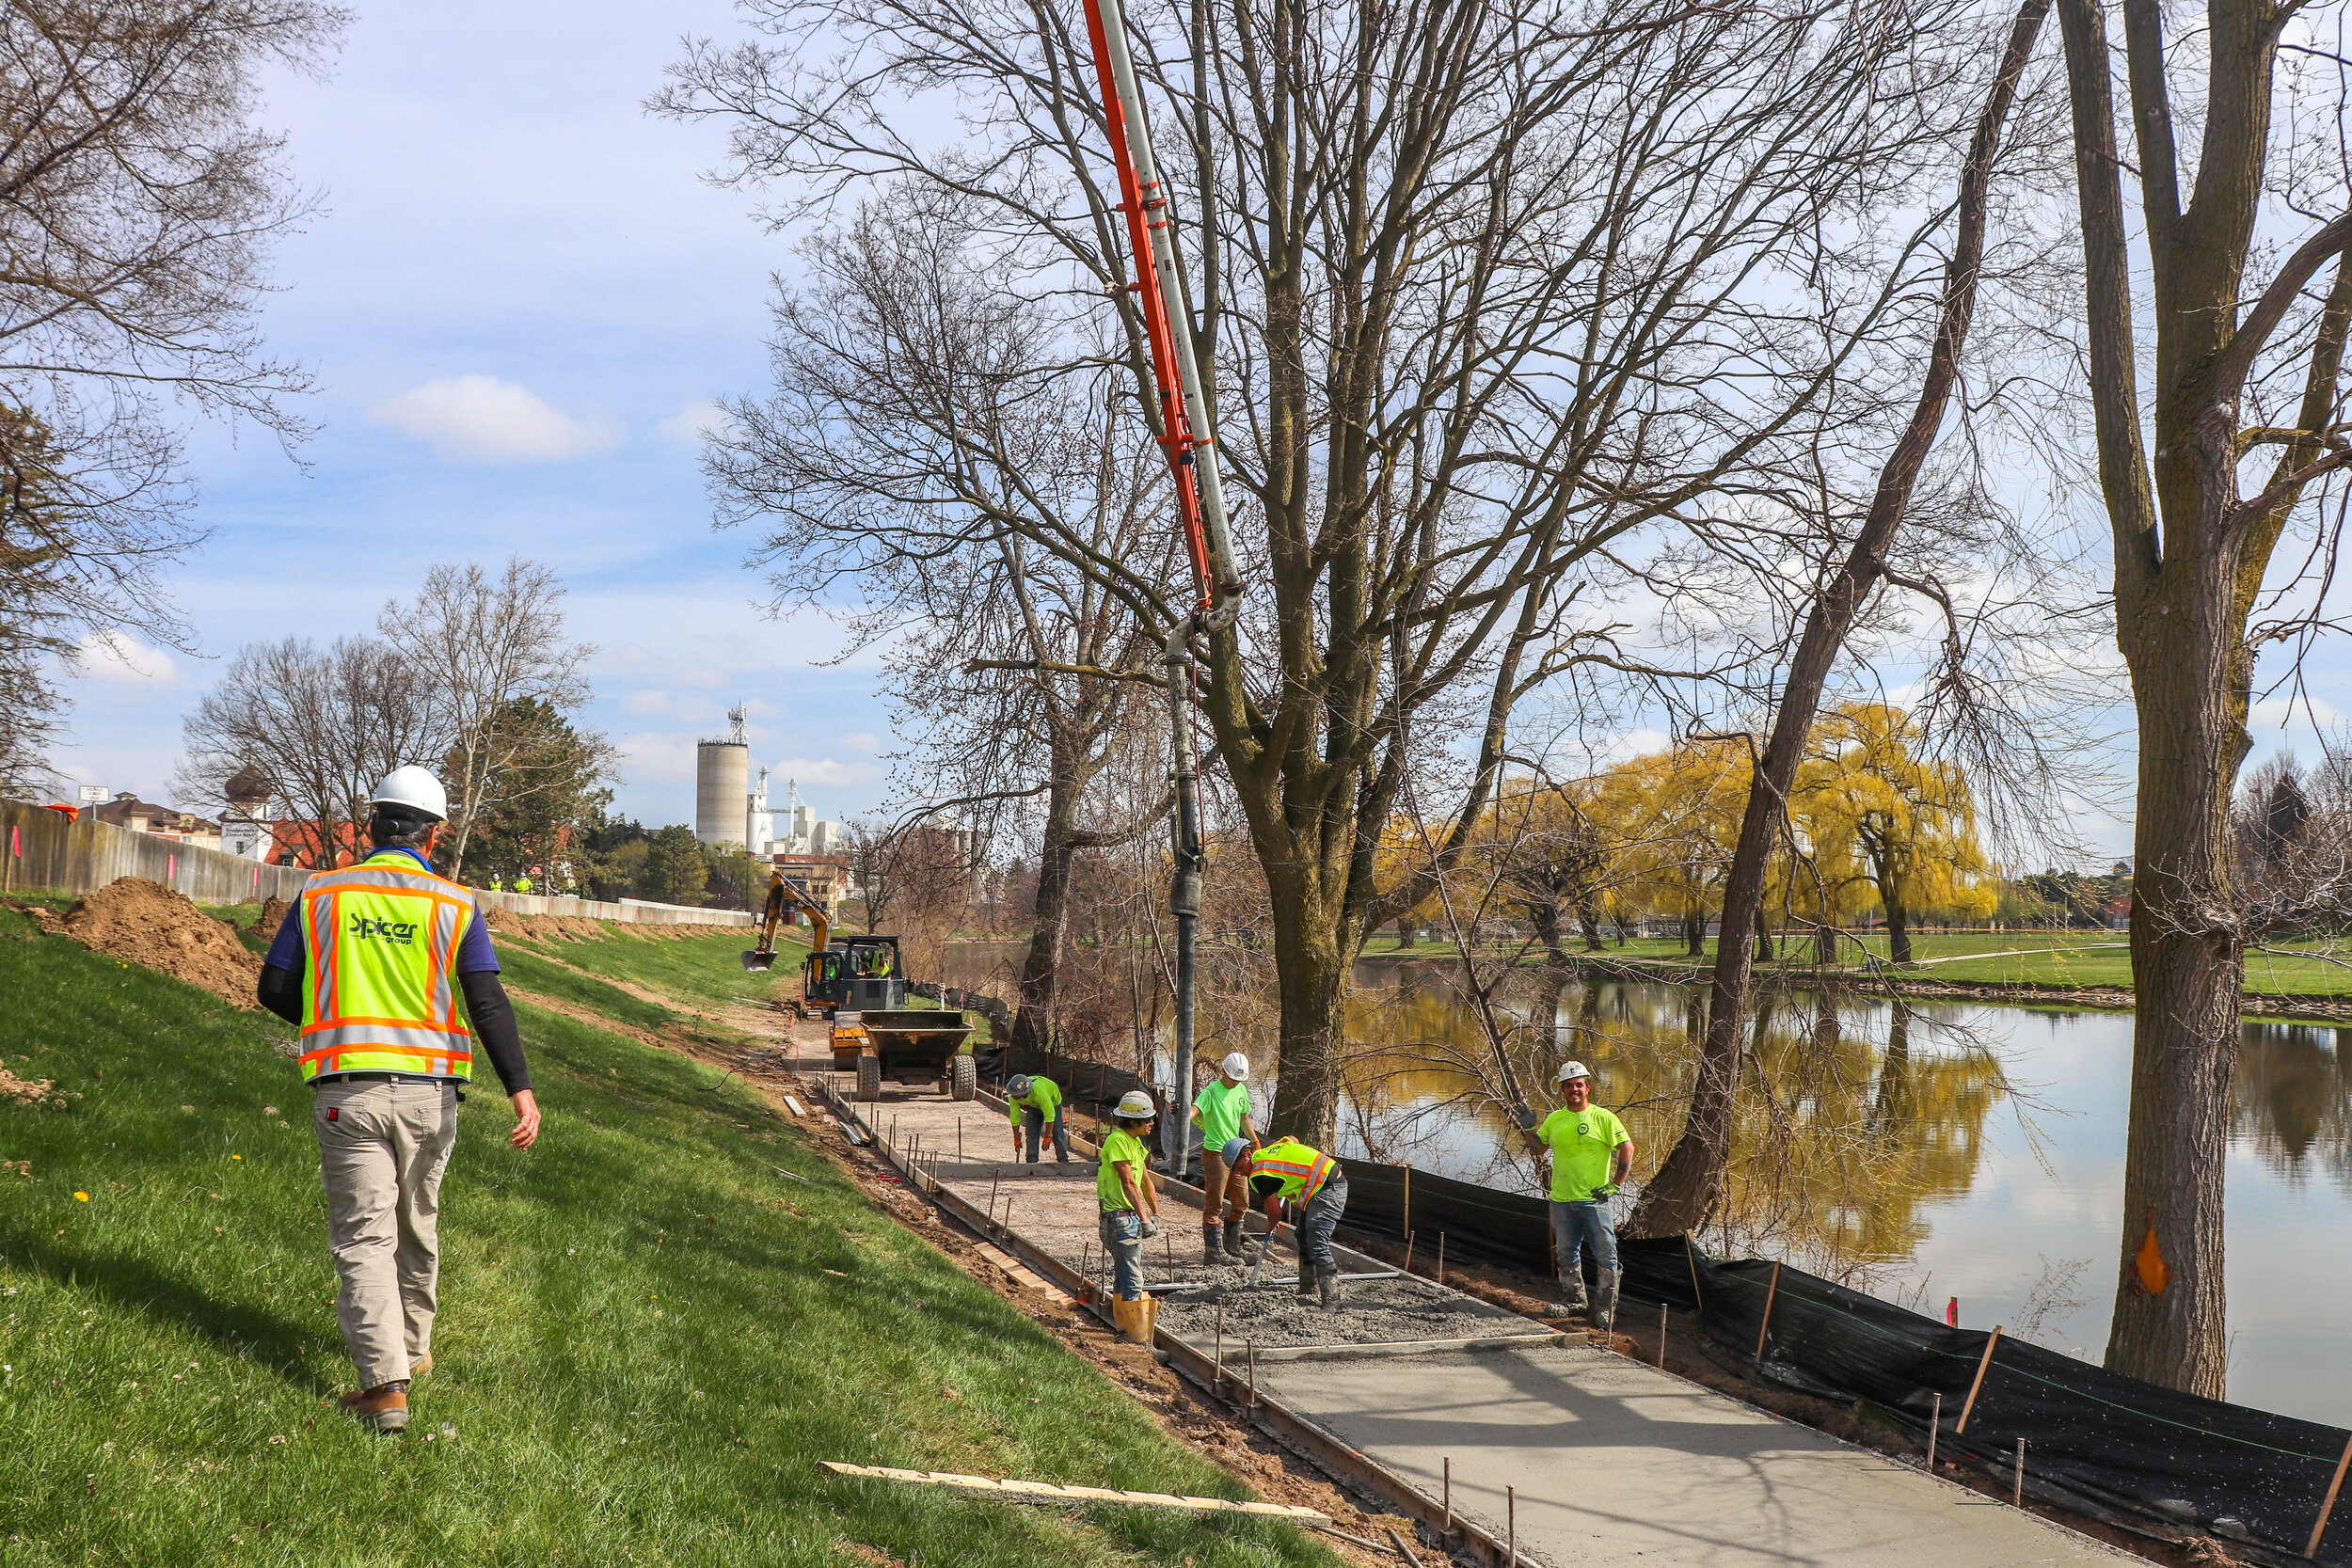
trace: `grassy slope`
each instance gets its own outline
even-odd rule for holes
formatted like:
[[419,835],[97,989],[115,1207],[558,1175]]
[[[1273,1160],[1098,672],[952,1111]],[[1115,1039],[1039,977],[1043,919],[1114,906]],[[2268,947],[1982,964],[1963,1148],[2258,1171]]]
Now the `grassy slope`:
[[[930,1564],[1328,1562],[1312,1540],[1284,1527],[1103,1509],[1067,1514],[819,1478],[818,1457],[1240,1497],[1237,1482],[1167,1437],[1106,1381],[875,1209],[735,1083],[624,1037],[524,1008],[548,1127],[536,1150],[511,1151],[496,1090],[474,1096],[444,1192],[444,1295],[436,1371],[414,1391],[416,1424],[404,1441],[370,1438],[328,1406],[344,1380],[305,1091],[273,1046],[279,1024],[0,918],[0,1051],[11,1069],[85,1095],[66,1113],[0,1105],[0,1157],[31,1162],[31,1176],[0,1175],[0,1563],[827,1563],[858,1561],[844,1541]],[[712,971],[724,940],[643,945],[688,960],[669,973]]]

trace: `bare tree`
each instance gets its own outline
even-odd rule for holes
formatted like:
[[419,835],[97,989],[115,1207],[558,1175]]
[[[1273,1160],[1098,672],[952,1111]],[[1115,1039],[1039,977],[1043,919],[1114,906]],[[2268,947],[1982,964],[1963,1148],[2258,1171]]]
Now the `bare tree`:
[[[1241,626],[1209,639],[1202,705],[1270,893],[1282,1018],[1275,1128],[1325,1138],[1338,1113],[1347,966],[1371,929],[1425,900],[1434,876],[1468,847],[1458,833],[1415,879],[1382,888],[1374,863],[1419,733],[1476,752],[1458,821],[1467,823],[1492,788],[1513,705],[1580,661],[1623,662],[1608,630],[1583,618],[1580,585],[1627,570],[1637,531],[1670,520],[1731,537],[1758,524],[1749,507],[1706,508],[1710,494],[1769,492],[1786,436],[1827,400],[1878,401],[1869,362],[1921,262],[1909,227],[1875,224],[1955,133],[1943,32],[1966,6],[1645,7],[1629,0],[1449,0],[1416,8],[1279,0],[1265,8],[1144,7],[1140,70],[1152,116],[1191,142],[1169,212],[1194,257],[1189,329],[1207,365],[1250,589]],[[906,185],[947,214],[924,247],[981,247],[999,295],[1072,376],[1115,362],[1149,405],[1150,372],[1120,242],[1087,40],[1054,8],[888,0],[754,0],[743,8],[762,38],[731,49],[694,43],[656,107],[729,124],[731,179],[791,190],[779,225],[838,210],[844,193]],[[919,534],[946,479],[975,464],[1011,471],[989,420],[908,401],[886,382],[837,403],[811,403],[787,381],[761,423],[721,442],[721,508],[768,529],[767,558],[821,575],[856,569],[826,521],[855,495],[903,502]],[[1096,579],[1155,632],[1185,618],[1160,555],[1120,561],[1018,514],[999,521]],[[889,322],[785,304],[777,338],[841,343],[895,372],[914,369]],[[952,103],[972,135],[934,148],[910,138],[900,104],[926,94]]]
[[345,636],[324,651],[305,638],[245,644],[232,656],[219,681],[183,722],[186,755],[176,784],[199,800],[222,801],[228,778],[250,766],[266,776],[290,830],[304,841],[303,859],[317,866],[334,865],[366,818],[366,798],[385,772],[431,752],[442,732],[434,694],[395,648],[374,639]]
[[[2211,0],[2202,24],[2178,41],[2165,39],[2163,8],[2148,0],[2123,4],[2124,99],[2137,145],[2128,161],[2117,145],[2116,69],[2099,0],[2059,0],[2074,133],[2088,316],[2088,378],[2103,499],[2110,526],[2118,641],[2130,673],[2139,745],[2130,941],[2138,1002],[2118,1279],[2106,1365],[2150,1381],[2221,1398],[2226,1375],[2223,1190],[2247,933],[2231,879],[2229,807],[2245,753],[2255,647],[2248,630],[2280,538],[2305,489],[2352,460],[2341,420],[2343,348],[2352,315],[2352,210],[2330,128],[2326,178],[2312,182],[2297,166],[2294,135],[2272,127],[2278,49],[2303,7],[2261,0]],[[2338,213],[2289,238],[2266,283],[2247,276],[2265,213]],[[2152,288],[2153,363],[2141,364],[2131,275],[2143,264]],[[2121,181],[2126,166],[2137,177],[2144,263],[2135,260]],[[2185,171],[2175,131],[2175,100],[2202,123],[2199,150]],[[2138,400],[2143,385],[2153,393],[2152,452]],[[2244,493],[2241,469],[2266,451],[2270,455]],[[2163,1270],[2137,1261],[2151,1248],[2166,1261]],[[2323,300],[2307,291],[2332,268]]]
[[[378,619],[379,629],[429,691],[441,725],[440,743],[429,755],[440,760],[451,800],[446,874],[459,876],[477,823],[486,814],[527,804],[536,793],[566,789],[573,775],[568,759],[540,747],[533,727],[504,722],[520,704],[541,704],[562,715],[579,707],[590,694],[580,668],[596,648],[566,637],[562,601],[565,592],[551,568],[511,556],[495,579],[477,563],[434,565],[412,603],[388,602]],[[582,736],[599,750],[598,772],[606,771],[616,755],[600,734]]]
[[14,0],[0,14],[0,676],[40,712],[55,708],[36,651],[72,662],[90,638],[125,630],[177,643],[185,635],[153,573],[194,544],[175,403],[257,423],[291,442],[305,432],[287,399],[309,386],[303,372],[267,357],[256,329],[270,246],[315,210],[286,178],[279,139],[252,126],[262,71],[272,68],[315,69],[346,16],[314,0]]
[[1754,756],[1754,774],[1726,879],[1709,996],[1708,1031],[1689,1119],[1672,1152],[1645,1190],[1632,1224],[1638,1234],[1667,1235],[1696,1230],[1719,1196],[1729,1151],[1753,971],[1774,847],[1788,834],[1788,797],[1804,759],[1825,687],[1854,626],[1891,569],[1889,557],[1923,466],[1946,420],[1975,309],[1993,177],[2010,109],[2050,0],[2026,0],[2016,14],[1961,169],[1953,243],[1941,293],[1939,314],[1917,402],[1840,562],[1822,574],[1791,650],[1768,736]]

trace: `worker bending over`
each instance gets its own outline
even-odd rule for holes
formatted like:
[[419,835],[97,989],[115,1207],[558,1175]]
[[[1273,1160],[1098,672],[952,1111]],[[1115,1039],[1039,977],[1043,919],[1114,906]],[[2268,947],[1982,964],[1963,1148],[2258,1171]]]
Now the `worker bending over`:
[[1250,1191],[1263,1202],[1270,1225],[1279,1226],[1284,1201],[1300,1206],[1295,1223],[1299,1257],[1297,1295],[1317,1296],[1326,1311],[1338,1306],[1337,1265],[1331,1250],[1332,1237],[1347,1202],[1347,1181],[1338,1161],[1287,1136],[1257,1149],[1248,1160]]
[[372,854],[356,866],[312,874],[278,933],[260,974],[258,1001],[300,1028],[302,1075],[315,1091],[313,1118],[339,1279],[338,1318],[359,1384],[342,1408],[379,1433],[406,1428],[408,1381],[429,1369],[437,1295],[437,1199],[455,1133],[462,1085],[470,1078],[473,1042],[454,1006],[458,994],[511,1100],[517,1121],[509,1142],[530,1148],[541,1127],[512,1007],[498,978],[499,964],[471,890],[437,876],[428,859],[448,804],[440,782],[413,765],[389,773],[370,799]]
[[1113,1129],[1102,1141],[1097,1180],[1100,1237],[1113,1263],[1114,1323],[1123,1342],[1151,1343],[1157,1302],[1147,1297],[1142,1287],[1141,1251],[1143,1243],[1159,1232],[1156,1191],[1149,1173],[1147,1142],[1156,1122],[1157,1111],[1152,1097],[1141,1089],[1126,1092],[1112,1112]]
[[1246,1152],[1260,1146],[1254,1129],[1247,1082],[1250,1066],[1245,1054],[1236,1052],[1224,1057],[1219,1076],[1201,1089],[1193,1103],[1192,1123],[1201,1129],[1203,1143],[1203,1256],[1206,1266],[1245,1265],[1254,1260],[1243,1238],[1243,1220],[1250,1208],[1245,1161],[1234,1163],[1230,1150],[1237,1141]]
[[1612,1331],[1621,1275],[1609,1200],[1628,1175],[1636,1149],[1622,1123],[1612,1112],[1591,1103],[1590,1070],[1581,1062],[1569,1061],[1559,1069],[1564,1103],[1523,1138],[1537,1158],[1550,1160],[1549,1208],[1556,1273],[1564,1290],[1563,1313],[1588,1313],[1581,1254],[1588,1245],[1595,1259],[1597,1279],[1587,1321],[1604,1333]]
[[1061,1091],[1056,1084],[1042,1076],[1016,1075],[1007,1085],[1015,1159],[1022,1158],[1024,1127],[1026,1131],[1026,1164],[1040,1164],[1043,1133],[1049,1123],[1057,1164],[1072,1163]]

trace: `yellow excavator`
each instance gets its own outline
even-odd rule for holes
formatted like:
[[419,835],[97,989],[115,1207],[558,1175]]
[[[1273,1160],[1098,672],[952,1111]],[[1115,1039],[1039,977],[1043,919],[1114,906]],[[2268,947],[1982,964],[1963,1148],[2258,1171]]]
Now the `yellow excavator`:
[[775,958],[775,942],[779,927],[796,924],[804,913],[812,926],[810,953],[818,956],[828,951],[831,921],[823,904],[786,879],[780,870],[772,870],[764,906],[759,945],[741,954],[742,966],[748,971],[769,972]]

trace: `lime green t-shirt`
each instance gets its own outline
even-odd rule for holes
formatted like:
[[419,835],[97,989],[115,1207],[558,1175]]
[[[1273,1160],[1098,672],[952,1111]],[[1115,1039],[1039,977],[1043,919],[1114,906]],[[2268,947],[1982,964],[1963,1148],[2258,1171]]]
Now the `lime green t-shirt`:
[[1221,1077],[1210,1082],[1196,1097],[1194,1107],[1200,1114],[1204,1149],[1213,1152],[1221,1151],[1227,1143],[1241,1133],[1241,1125],[1251,1110],[1247,1083],[1236,1083],[1228,1087]]
[[1097,1185],[1100,1209],[1105,1212],[1131,1212],[1135,1206],[1120,1180],[1117,1165],[1122,1162],[1129,1164],[1138,1186],[1142,1185],[1148,1166],[1148,1151],[1142,1142],[1132,1133],[1122,1130],[1114,1130],[1102,1142]]
[[1558,1108],[1536,1128],[1536,1136],[1552,1151],[1552,1176],[1549,1197],[1553,1201],[1589,1201],[1594,1188],[1609,1183],[1616,1148],[1631,1141],[1621,1122],[1611,1111],[1590,1104],[1582,1113]]
[[1017,1131],[1021,1126],[1025,1108],[1033,1108],[1041,1113],[1044,1120],[1049,1126],[1055,1120],[1062,1101],[1061,1091],[1052,1081],[1041,1076],[1033,1076],[1031,1082],[1031,1087],[1025,1096],[1009,1100],[1009,1120]]

